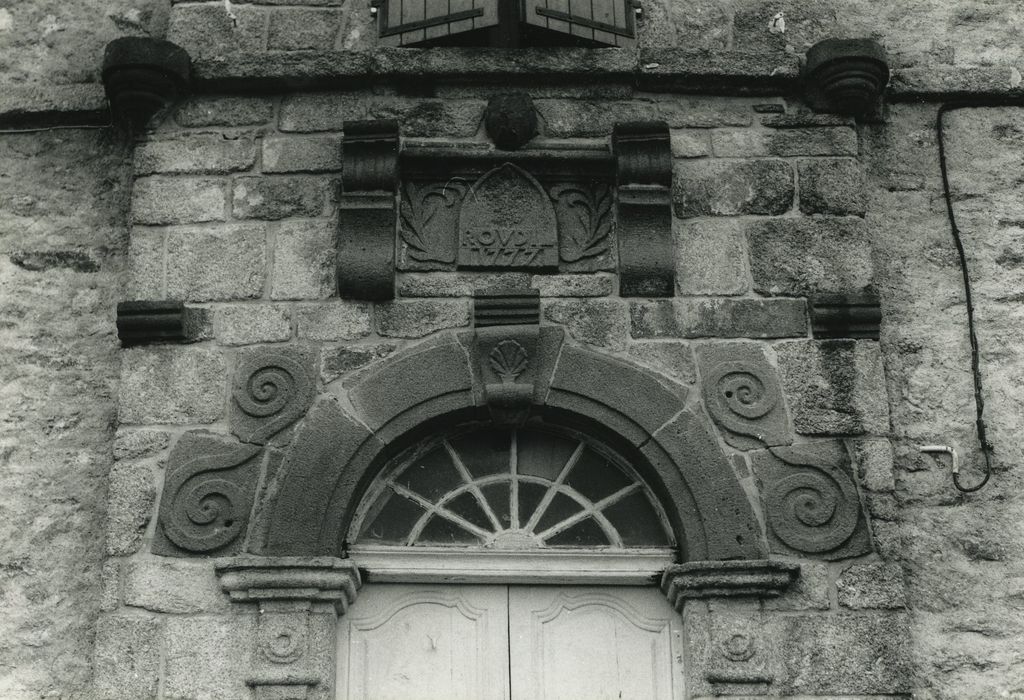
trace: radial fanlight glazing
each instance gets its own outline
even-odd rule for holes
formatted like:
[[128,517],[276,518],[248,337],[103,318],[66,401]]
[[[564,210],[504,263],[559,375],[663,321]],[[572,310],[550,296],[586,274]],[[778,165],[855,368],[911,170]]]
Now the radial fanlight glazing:
[[588,549],[622,551],[639,548],[671,548],[675,544],[665,515],[648,488],[623,458],[588,438],[534,428],[506,429],[489,428],[452,435],[423,443],[392,462],[369,491],[353,525],[350,541],[357,545],[396,547],[457,547],[465,549],[499,551]]

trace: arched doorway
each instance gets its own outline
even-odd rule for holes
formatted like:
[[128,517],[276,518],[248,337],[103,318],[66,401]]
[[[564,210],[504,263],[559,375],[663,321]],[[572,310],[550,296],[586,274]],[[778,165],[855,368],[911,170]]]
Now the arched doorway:
[[388,462],[362,498],[349,530],[349,555],[367,578],[359,598],[339,624],[337,694],[338,699],[527,698],[604,698],[671,699],[683,697],[683,658],[681,620],[655,584],[659,573],[676,561],[675,535],[664,510],[631,461],[591,435],[534,421],[518,428],[473,424],[419,441]]

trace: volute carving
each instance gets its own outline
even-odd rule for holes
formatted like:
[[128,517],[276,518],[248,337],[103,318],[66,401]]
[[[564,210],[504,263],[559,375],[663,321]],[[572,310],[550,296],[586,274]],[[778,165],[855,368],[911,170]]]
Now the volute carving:
[[175,554],[175,547],[188,552],[225,554],[239,550],[240,536],[246,531],[257,479],[259,446],[240,444],[234,440],[204,432],[192,432],[181,436],[170,455],[160,508],[158,537],[153,550],[159,554]]
[[851,471],[849,456],[842,442],[830,441],[787,447],[779,447],[754,454],[753,460],[767,519],[770,540],[775,550],[781,553],[807,555],[833,560],[864,555],[872,551],[865,516]]
[[768,362],[761,347],[748,343],[726,343],[703,346],[698,349],[698,360],[703,378],[702,389],[705,404],[709,413],[722,430],[725,441],[732,446],[741,449],[790,444],[793,438],[779,381],[775,370]]
[[313,375],[305,352],[293,348],[287,353],[277,350],[258,350],[242,357],[236,370],[233,391],[234,409],[231,420],[232,431],[243,441],[259,444],[285,444],[290,436],[283,432],[303,415],[311,403],[315,389]]

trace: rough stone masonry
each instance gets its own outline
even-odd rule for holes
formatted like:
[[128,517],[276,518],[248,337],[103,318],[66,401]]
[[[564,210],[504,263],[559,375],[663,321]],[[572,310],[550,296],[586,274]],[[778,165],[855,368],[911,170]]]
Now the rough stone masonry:
[[[748,497],[770,558],[800,564],[798,582],[779,597],[686,602],[689,696],[1012,698],[1024,692],[1021,655],[1024,506],[1019,495],[1021,335],[1023,117],[1019,106],[969,107],[946,113],[944,136],[952,202],[971,273],[994,476],[983,491],[965,496],[953,489],[948,460],[918,452],[923,443],[956,447],[968,484],[980,477],[963,283],[950,232],[938,156],[937,109],[949,99],[1020,98],[1022,9],[1012,2],[920,3],[909,9],[866,3],[645,2],[636,50],[382,50],[366,2],[30,2],[0,9],[0,121],[0,316],[4,382],[0,387],[0,696],[7,698],[252,698],[252,640],[264,635],[258,604],[231,602],[212,558],[184,555],[160,524],[162,502],[190,447],[238,452],[239,473],[271,470],[295,432],[324,413],[325,394],[357,413],[360,382],[410,354],[457,345],[472,328],[472,295],[487,290],[539,291],[541,326],[565,330],[563,353],[593,353],[685,395],[708,415],[710,435]],[[407,142],[487,147],[483,118],[489,98],[509,83],[533,97],[541,142],[604,142],[618,123],[654,119],[667,123],[672,153],[671,226],[676,284],[672,297],[624,297],[612,256],[592,265],[500,272],[418,262],[398,251],[394,301],[339,298],[336,258],[345,120],[396,120]],[[122,34],[166,37],[191,52],[200,86],[135,140],[110,130],[99,72],[104,44]],[[809,112],[796,85],[801,54],[822,38],[868,36],[886,46],[893,74],[882,114],[868,121]],[[260,438],[263,422],[246,422],[235,397],[238,372],[269,353],[285,353],[308,375],[309,409],[279,433]],[[851,505],[828,536],[779,523],[773,492],[793,472],[830,478]],[[190,343],[118,348],[114,316],[118,300],[183,300],[195,321]],[[818,297],[877,295],[883,313],[879,339],[816,339],[808,309]],[[715,393],[731,362],[758,376],[773,408],[751,419]],[[330,639],[331,610],[312,602],[308,638]],[[767,29],[781,11],[786,32]],[[250,546],[236,539],[216,556]],[[308,697],[329,697],[326,680]]]

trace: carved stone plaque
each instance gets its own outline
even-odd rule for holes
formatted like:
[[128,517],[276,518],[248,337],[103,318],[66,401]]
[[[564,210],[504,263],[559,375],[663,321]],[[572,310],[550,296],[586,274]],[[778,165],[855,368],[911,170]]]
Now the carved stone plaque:
[[557,220],[549,196],[544,189],[532,176],[513,164],[507,163],[485,174],[473,186],[463,200],[459,220],[459,243],[457,263],[459,268],[557,268],[559,262]]

